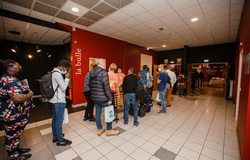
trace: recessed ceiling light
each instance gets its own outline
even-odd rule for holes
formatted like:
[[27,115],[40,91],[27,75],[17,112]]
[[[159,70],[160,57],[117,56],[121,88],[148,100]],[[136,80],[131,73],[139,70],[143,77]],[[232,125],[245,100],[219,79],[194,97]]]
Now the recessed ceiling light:
[[28,55],[28,58],[32,58],[32,55]]
[[192,22],[194,22],[198,20],[198,18],[195,18],[191,19]]
[[79,9],[75,7],[74,8],[73,6],[72,11],[76,12],[79,12]]
[[166,45],[162,45],[162,47],[166,47]]

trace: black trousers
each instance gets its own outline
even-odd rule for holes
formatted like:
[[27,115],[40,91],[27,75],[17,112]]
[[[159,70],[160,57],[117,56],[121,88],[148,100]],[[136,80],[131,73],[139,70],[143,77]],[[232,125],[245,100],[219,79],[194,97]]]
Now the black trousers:
[[172,94],[176,94],[177,90],[177,81],[174,85],[172,92]]
[[85,97],[86,97],[87,101],[87,107],[85,111],[85,117],[93,118],[94,117],[93,114],[94,102],[91,98],[91,91],[85,91],[87,92],[83,92]]
[[192,82],[191,86],[192,90],[195,90],[196,80],[192,80]]

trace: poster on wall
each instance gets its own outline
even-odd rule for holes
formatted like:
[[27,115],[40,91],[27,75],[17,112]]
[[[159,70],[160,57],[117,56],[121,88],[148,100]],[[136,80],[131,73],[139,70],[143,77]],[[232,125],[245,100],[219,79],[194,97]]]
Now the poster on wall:
[[166,64],[167,66],[168,62],[168,59],[164,59],[164,66]]
[[[97,64],[98,59],[101,59],[99,58],[89,58],[89,71],[93,69],[94,65],[98,65]],[[105,61],[106,62],[106,59],[104,59]],[[105,63],[105,64],[106,64],[107,63]],[[106,69],[106,66],[105,67]]]
[[250,59],[250,53],[249,53],[246,58],[246,63],[245,74],[249,74],[249,65],[250,61],[249,63]]
[[182,62],[182,58],[177,58],[177,64],[180,64],[181,66]]

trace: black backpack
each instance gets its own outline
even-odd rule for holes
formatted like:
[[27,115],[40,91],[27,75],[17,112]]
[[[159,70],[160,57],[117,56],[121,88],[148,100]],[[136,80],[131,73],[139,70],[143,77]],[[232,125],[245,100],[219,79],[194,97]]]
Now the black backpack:
[[140,100],[145,96],[145,92],[143,86],[143,85],[140,80],[138,76],[137,75],[136,88],[136,100]]
[[49,99],[53,98],[55,93],[57,90],[59,86],[57,86],[57,87],[54,91],[53,87],[52,82],[52,75],[54,72],[58,72],[59,73],[58,71],[51,71],[49,72],[41,78],[41,81],[39,83],[40,87],[40,91],[42,95],[45,99]]

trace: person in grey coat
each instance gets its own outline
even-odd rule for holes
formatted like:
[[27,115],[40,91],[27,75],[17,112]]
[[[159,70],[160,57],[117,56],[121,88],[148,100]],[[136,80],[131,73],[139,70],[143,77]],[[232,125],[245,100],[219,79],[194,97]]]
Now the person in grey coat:
[[[112,104],[113,97],[111,91],[109,84],[109,79],[107,71],[105,69],[106,63],[104,59],[98,59],[97,63],[97,67],[94,68],[90,73],[90,81],[91,97],[94,102],[96,110],[96,116],[95,114],[96,123],[98,130],[97,136],[101,136],[102,134],[106,129],[102,127],[101,120],[102,108],[108,107],[108,106]],[[107,130],[106,134],[107,136],[118,135],[119,133],[119,131],[115,130],[112,129],[112,122],[108,123],[107,124]]]

